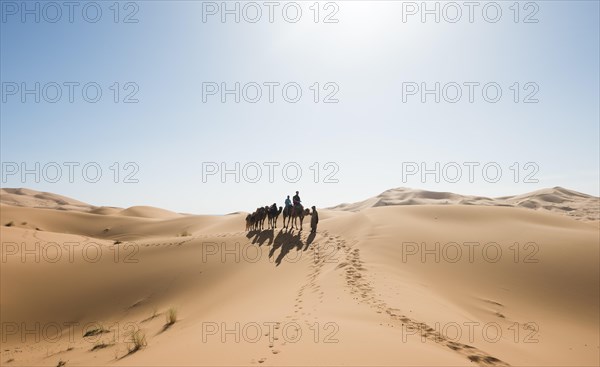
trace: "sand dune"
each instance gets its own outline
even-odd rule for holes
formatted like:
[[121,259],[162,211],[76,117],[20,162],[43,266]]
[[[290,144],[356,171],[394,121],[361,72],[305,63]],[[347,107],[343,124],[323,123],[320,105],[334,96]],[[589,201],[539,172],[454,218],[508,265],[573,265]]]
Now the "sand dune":
[[135,207],[130,207],[119,212],[118,214],[124,216],[130,216],[146,218],[161,218],[161,219],[181,217],[181,214],[176,213],[166,210],[158,208],[147,206],[133,206]]
[[367,208],[394,205],[471,205],[520,207],[537,210],[548,211],[572,217],[577,220],[590,221],[600,221],[600,198],[559,187],[554,187],[535,191],[521,195],[492,198],[477,196],[462,195],[446,192],[440,192],[403,188],[390,189],[375,197],[358,202],[341,204],[328,209],[334,210],[359,211]]
[[[64,205],[51,209],[27,198],[12,206],[4,199],[5,195],[36,196],[3,191],[1,211],[2,261],[1,273],[2,343],[0,358],[2,365],[93,365],[316,365],[409,366],[599,365],[599,233],[597,225],[554,213],[550,204],[573,207],[577,193],[557,188],[525,195],[492,199],[461,196],[456,194],[390,190],[386,195],[338,210],[321,210],[318,234],[310,236],[306,220],[303,231],[281,229],[281,217],[277,229],[244,232],[244,211],[223,216],[183,215],[148,207],[114,208],[64,209]],[[132,331],[142,330],[147,346],[130,353]],[[177,321],[169,326],[166,319],[170,308],[177,310]],[[535,210],[519,207],[528,200],[543,204]],[[420,205],[390,204],[413,200]],[[465,200],[487,204],[465,206]],[[581,204],[592,199],[582,194]]]
[[28,207],[45,208],[63,210],[69,210],[88,211],[94,208],[93,206],[67,197],[51,193],[43,192],[22,188],[2,188],[0,191],[0,203],[10,205]]
[[64,196],[46,192],[42,192],[23,188],[4,188],[0,190],[0,204],[22,207],[86,212],[91,214],[112,215],[116,215],[149,218],[174,218],[182,216],[180,214],[163,209],[149,206],[135,206],[124,209],[116,207],[108,207],[104,206],[98,207]]
[[100,207],[97,207],[88,211],[92,214],[109,215],[115,215],[120,213],[123,209],[115,207],[109,207],[104,206]]

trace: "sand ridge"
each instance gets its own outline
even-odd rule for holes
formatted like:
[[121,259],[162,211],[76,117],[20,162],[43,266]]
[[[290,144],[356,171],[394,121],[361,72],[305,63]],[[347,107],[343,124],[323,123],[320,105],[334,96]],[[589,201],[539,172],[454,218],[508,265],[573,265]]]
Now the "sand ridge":
[[571,217],[578,220],[589,221],[600,221],[600,198],[559,187],[554,187],[533,191],[525,194],[492,198],[480,196],[462,195],[446,192],[441,192],[404,188],[397,188],[388,190],[375,197],[358,202],[342,204],[329,208],[333,210],[358,211],[373,207],[397,205],[474,205],[520,207],[534,210],[547,211]]

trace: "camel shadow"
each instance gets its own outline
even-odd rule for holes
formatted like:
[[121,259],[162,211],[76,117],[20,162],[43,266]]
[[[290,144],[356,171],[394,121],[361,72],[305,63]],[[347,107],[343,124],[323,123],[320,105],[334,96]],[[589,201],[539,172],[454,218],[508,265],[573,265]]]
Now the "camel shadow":
[[266,229],[264,230],[257,230],[249,231],[246,237],[249,239],[251,239],[253,244],[257,244],[261,246],[267,241],[268,241],[267,246],[269,246],[273,243],[274,239],[274,230],[272,229]]
[[253,242],[253,243],[257,243],[260,247],[261,246],[268,240],[267,246],[270,246],[274,241],[274,230],[272,229],[267,229],[269,230],[264,230],[259,233],[255,238]]
[[249,239],[251,239],[256,236],[260,233],[260,230],[249,230],[246,236]]
[[301,239],[301,233],[299,230],[296,235],[292,229],[285,230],[281,229],[273,241],[274,244],[272,248],[269,253],[269,258],[273,257],[276,250],[281,248],[281,250],[275,261],[276,266],[280,266],[281,262],[289,252],[293,249],[300,250],[305,245]]

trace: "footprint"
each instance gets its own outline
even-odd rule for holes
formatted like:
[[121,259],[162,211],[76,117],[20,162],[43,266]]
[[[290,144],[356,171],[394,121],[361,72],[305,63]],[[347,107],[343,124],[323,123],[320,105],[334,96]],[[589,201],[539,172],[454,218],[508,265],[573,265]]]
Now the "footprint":
[[[346,282],[351,294],[357,294],[361,297],[354,297],[359,303],[368,304],[379,314],[384,312],[394,321],[400,320],[407,329],[412,331],[417,330],[421,332],[421,336],[428,340],[442,345],[464,356],[472,362],[484,367],[495,366],[508,366],[508,364],[474,347],[460,343],[449,341],[440,333],[424,323],[416,321],[401,314],[399,309],[395,308],[389,308],[383,300],[378,299],[370,283],[365,278],[365,273],[366,269],[363,265],[364,263],[360,257],[360,249],[352,247],[359,242],[354,241],[349,249],[345,247],[346,261],[344,266],[337,265],[336,270],[343,269],[345,274]],[[499,302],[484,300],[497,306],[504,307]],[[387,325],[394,328],[393,322]]]

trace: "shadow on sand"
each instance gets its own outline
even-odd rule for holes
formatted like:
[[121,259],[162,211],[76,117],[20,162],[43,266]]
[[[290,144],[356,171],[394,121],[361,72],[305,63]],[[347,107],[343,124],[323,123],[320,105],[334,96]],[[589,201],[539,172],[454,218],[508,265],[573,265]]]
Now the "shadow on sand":
[[271,229],[266,229],[261,231],[259,230],[248,231],[247,238],[252,240],[252,243],[261,246],[268,241],[267,246],[274,245],[269,252],[269,258],[272,258],[277,250],[280,249],[280,252],[275,261],[276,266],[280,266],[281,262],[289,253],[294,248],[298,251],[306,251],[314,240],[316,235],[315,233],[310,233],[305,242],[301,237],[302,231],[291,229],[280,229],[275,237],[275,230]]
[[269,246],[273,243],[274,237],[274,230],[272,229],[266,229],[262,230],[253,230],[248,232],[246,237],[249,239],[252,239],[252,243],[261,246],[267,241],[268,241],[267,246]]

